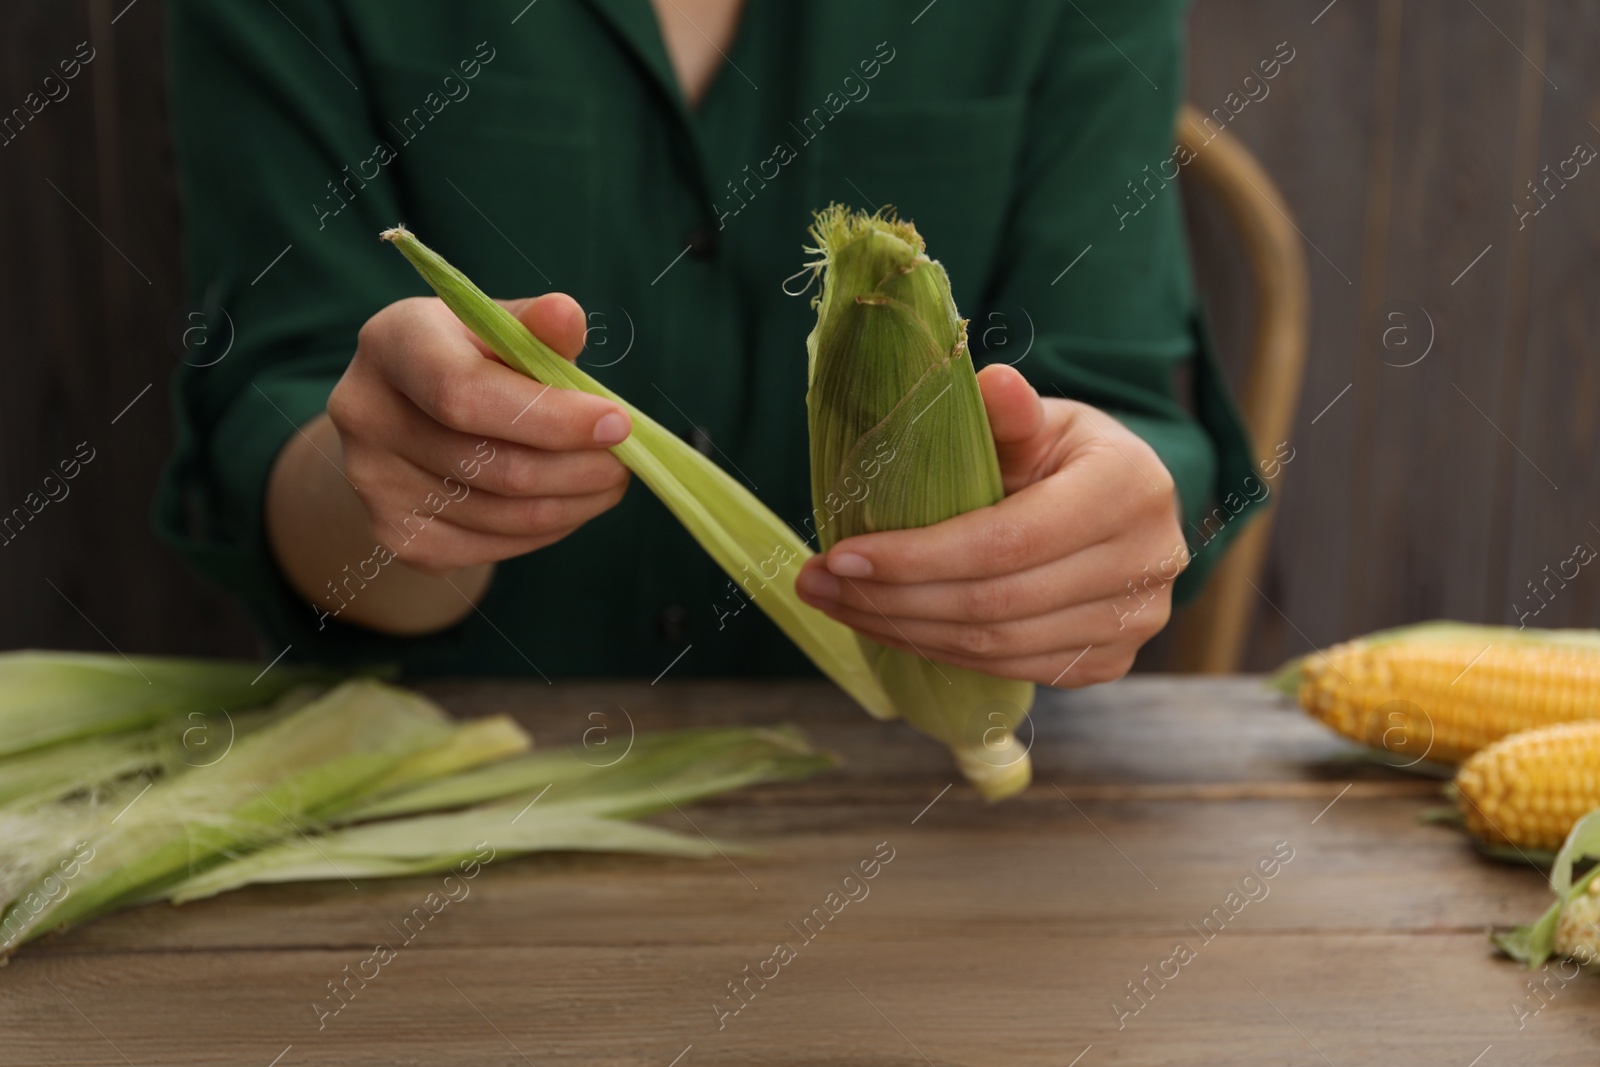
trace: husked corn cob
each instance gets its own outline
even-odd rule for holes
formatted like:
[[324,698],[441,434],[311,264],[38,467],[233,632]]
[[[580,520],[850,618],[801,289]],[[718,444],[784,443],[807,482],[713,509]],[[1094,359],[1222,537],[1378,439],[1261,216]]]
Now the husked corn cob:
[[1580,817],[1600,806],[1600,721],[1593,720],[1560,724],[1516,734],[1492,744],[1465,760],[1454,781],[1461,798],[1458,802],[1469,831],[1488,843],[1557,850]]
[[1590,631],[1540,631],[1446,623],[1434,623],[1360,638],[1305,657],[1299,664],[1298,700],[1308,712],[1342,734],[1410,758],[1456,764],[1503,737],[1542,726],[1600,716],[1600,634]]

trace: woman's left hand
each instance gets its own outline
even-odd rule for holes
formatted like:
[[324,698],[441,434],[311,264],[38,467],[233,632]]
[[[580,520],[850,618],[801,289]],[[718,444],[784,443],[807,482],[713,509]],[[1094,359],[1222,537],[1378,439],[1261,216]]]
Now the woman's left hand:
[[807,562],[796,584],[802,600],[882,644],[990,674],[1067,688],[1109,682],[1127,673],[1139,648],[1165,625],[1170,615],[1172,582],[1189,562],[1173,478],[1148,444],[1109,415],[1081,402],[1042,398],[1014,368],[996,364],[978,373],[1007,495],[1001,502],[926,527],[853,536]]

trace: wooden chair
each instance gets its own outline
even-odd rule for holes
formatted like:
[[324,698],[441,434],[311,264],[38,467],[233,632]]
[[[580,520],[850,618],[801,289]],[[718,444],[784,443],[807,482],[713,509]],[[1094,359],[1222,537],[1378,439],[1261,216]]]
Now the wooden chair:
[[[1287,439],[1298,404],[1308,341],[1309,291],[1303,242],[1274,183],[1243,144],[1225,129],[1214,133],[1205,127],[1202,113],[1186,105],[1178,119],[1177,140],[1195,154],[1183,173],[1200,200],[1220,205],[1238,239],[1253,295],[1253,320],[1240,405],[1259,459],[1269,457],[1277,443]],[[1273,515],[1270,505],[1239,533],[1198,598],[1180,611],[1174,627],[1169,665],[1174,670],[1207,673],[1233,673],[1241,668],[1246,640],[1261,594],[1258,589],[1268,549]],[[1273,487],[1273,500],[1285,476],[1281,472]]]

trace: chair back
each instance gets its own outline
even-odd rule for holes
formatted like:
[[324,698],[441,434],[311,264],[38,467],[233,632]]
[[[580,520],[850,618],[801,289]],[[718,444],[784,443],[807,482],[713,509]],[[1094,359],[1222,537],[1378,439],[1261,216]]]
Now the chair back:
[[[1278,444],[1287,440],[1298,405],[1308,342],[1310,296],[1303,242],[1280,192],[1250,152],[1228,130],[1208,130],[1202,114],[1189,104],[1180,113],[1176,138],[1194,156],[1183,170],[1199,202],[1219,205],[1239,245],[1252,294],[1253,313],[1245,375],[1240,391],[1241,409],[1259,461],[1272,457]],[[1232,673],[1241,669],[1248,633],[1259,602],[1266,598],[1261,581],[1270,542],[1273,506],[1286,472],[1279,471],[1266,508],[1239,533],[1198,597],[1179,612],[1173,627],[1168,669],[1201,673]]]

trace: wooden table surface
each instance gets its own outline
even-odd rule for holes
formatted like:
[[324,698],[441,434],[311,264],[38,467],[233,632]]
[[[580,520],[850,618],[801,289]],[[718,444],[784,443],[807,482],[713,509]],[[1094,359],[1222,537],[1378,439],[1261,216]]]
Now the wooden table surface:
[[[804,783],[763,787],[658,819],[662,825],[756,845],[762,853],[702,861],[622,857],[544,857],[492,863],[406,944],[395,926],[441,884],[439,877],[251,889],[178,908],[160,904],[121,914],[24,949],[0,974],[0,1064],[269,1065],[753,1065],[1439,1064],[1454,1067],[1594,1064],[1600,1057],[1600,980],[1547,981],[1542,1000],[1528,990],[1526,973],[1492,953],[1484,928],[1531,919],[1549,902],[1538,874],[1480,860],[1457,832],[1414,819],[1437,800],[1437,784],[1338,758],[1347,746],[1248,679],[1147,678],[1075,694],[1043,693],[1036,713],[1035,784],[1023,797],[991,807],[953,779],[945,753],[900,725],[874,723],[825,684],[438,684],[427,689],[458,714],[512,711],[547,745],[573,743],[605,713],[617,735],[667,726],[796,722],[845,760],[840,770]],[[400,947],[337,1015],[318,1017],[330,983],[360,969],[380,940]],[[875,855],[893,857],[844,904],[846,876]],[[765,971],[737,1015],[727,984]],[[1277,858],[1274,878],[1260,879],[1257,864]],[[828,923],[797,931],[819,907]],[[781,942],[793,956],[769,963]]]

